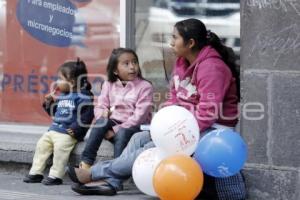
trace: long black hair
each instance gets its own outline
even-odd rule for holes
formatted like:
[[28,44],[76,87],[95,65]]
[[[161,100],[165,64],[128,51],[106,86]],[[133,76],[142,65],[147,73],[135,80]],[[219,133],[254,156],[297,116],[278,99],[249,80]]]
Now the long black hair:
[[191,18],[189,19],[183,20],[176,23],[174,27],[176,28],[178,32],[181,36],[186,44],[187,44],[190,39],[194,39],[195,43],[195,44],[192,50],[201,50],[204,46],[209,45],[210,45],[221,55],[222,59],[230,69],[231,72],[233,76],[236,79],[237,93],[238,98],[240,99],[240,78],[239,67],[236,63],[235,61],[235,57],[234,53],[232,49],[224,45],[220,39],[216,34],[212,32],[207,30],[204,24],[200,20]]
[[[138,55],[137,57],[137,55],[134,50],[133,50],[129,48],[115,48],[117,49],[113,49],[107,65],[107,71],[108,81],[113,82],[117,81],[118,77],[114,72],[118,69],[117,68],[119,61],[119,57],[124,53],[128,53],[133,54],[139,65]],[[137,76],[142,79],[144,79],[142,76],[140,68],[139,68]]]
[[85,63],[79,58],[77,58],[77,61],[70,61],[66,62],[59,67],[58,71],[69,81],[73,81],[74,83],[75,84],[73,89],[77,89],[76,88],[80,89],[84,89],[90,91],[91,89],[92,88],[87,76],[88,72]]

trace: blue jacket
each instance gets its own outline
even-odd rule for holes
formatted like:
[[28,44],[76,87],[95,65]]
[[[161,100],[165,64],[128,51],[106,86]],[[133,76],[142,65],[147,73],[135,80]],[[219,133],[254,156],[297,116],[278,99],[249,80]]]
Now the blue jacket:
[[89,91],[85,90],[81,90],[80,93],[76,92],[68,93],[69,94],[63,93],[57,97],[56,101],[49,102],[45,101],[43,104],[44,109],[49,115],[53,117],[53,121],[49,129],[50,130],[56,131],[64,134],[68,134],[67,129],[73,130],[74,136],[78,141],[82,141],[86,134],[94,117],[93,106],[93,94]]

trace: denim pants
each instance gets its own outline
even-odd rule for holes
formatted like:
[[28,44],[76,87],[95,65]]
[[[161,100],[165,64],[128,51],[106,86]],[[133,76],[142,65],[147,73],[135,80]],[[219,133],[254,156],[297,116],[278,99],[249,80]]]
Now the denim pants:
[[[114,120],[103,118],[101,118],[96,121],[91,130],[91,132],[84,149],[81,156],[81,160],[88,164],[92,165],[94,162],[96,158],[97,154],[97,152],[108,130],[111,130],[114,125],[118,124],[120,123]],[[140,131],[139,126],[133,126],[135,127],[125,128],[120,128],[113,138],[108,141],[112,142],[114,145],[114,156],[115,158],[121,155],[122,152],[126,146],[133,134],[139,131]]]
[[[140,153],[146,150],[155,146],[151,139],[150,133],[146,131],[135,134],[131,139],[121,155],[117,159],[110,160],[95,164],[91,169],[92,177],[92,181],[100,180],[104,180],[111,185],[117,190],[123,190],[122,182],[127,179],[132,175],[132,171],[133,163]],[[224,178],[216,178],[206,175],[205,176],[203,191],[200,194],[201,199],[214,200],[241,200],[245,199],[245,195],[246,193],[244,181],[240,173],[233,176]]]
[[99,180],[103,180],[103,179],[111,185],[117,190],[122,190],[123,188],[122,182],[127,179],[131,177],[133,164],[138,155],[147,149],[151,148],[155,146],[151,139],[149,131],[144,131],[134,134],[130,140],[127,146],[119,157],[112,160],[102,161],[93,165],[91,169],[92,177],[93,181]]

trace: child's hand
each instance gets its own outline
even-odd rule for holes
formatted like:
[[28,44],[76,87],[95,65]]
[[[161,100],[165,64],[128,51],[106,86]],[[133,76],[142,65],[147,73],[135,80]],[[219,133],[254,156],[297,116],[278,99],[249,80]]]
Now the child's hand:
[[103,111],[102,116],[104,118],[108,118],[109,116],[109,111]]
[[53,97],[52,93],[48,93],[50,94],[45,95],[45,100],[50,102],[53,101],[54,101],[54,97]]
[[104,138],[107,140],[109,140],[115,136],[115,134],[113,130],[107,130],[109,131],[105,134]]
[[72,129],[68,128],[70,129],[67,129],[67,132],[70,136],[74,137],[75,135]]
[[51,101],[55,101],[55,94],[58,89],[56,86],[54,89],[53,87],[53,89],[49,94],[45,95],[45,100],[51,102]]
[[113,106],[109,109],[111,110],[104,111],[102,115],[102,117],[107,118],[109,118],[114,110],[115,110],[115,106]]

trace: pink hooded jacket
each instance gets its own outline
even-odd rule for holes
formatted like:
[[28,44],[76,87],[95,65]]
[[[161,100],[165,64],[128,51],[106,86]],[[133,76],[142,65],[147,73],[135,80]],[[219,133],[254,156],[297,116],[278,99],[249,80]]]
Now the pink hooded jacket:
[[150,122],[152,111],[153,103],[152,99],[153,95],[153,89],[152,85],[148,81],[138,78],[134,80],[128,82],[126,86],[124,86],[119,79],[115,82],[112,83],[108,81],[105,81],[102,87],[101,93],[96,104],[94,109],[95,119],[99,119],[104,113],[110,111],[111,113],[109,118],[122,122],[112,127],[116,134],[120,128],[128,128],[142,124],[146,124]]
[[218,52],[210,46],[205,46],[199,53],[196,60],[190,66],[185,59],[181,57],[177,59],[173,72],[173,76],[169,99],[166,103],[166,105],[180,105],[186,108],[192,112],[196,118],[201,132],[212,126],[215,123],[227,126],[233,127],[237,124],[238,118],[238,104],[237,89],[235,80],[228,66],[223,61]]

